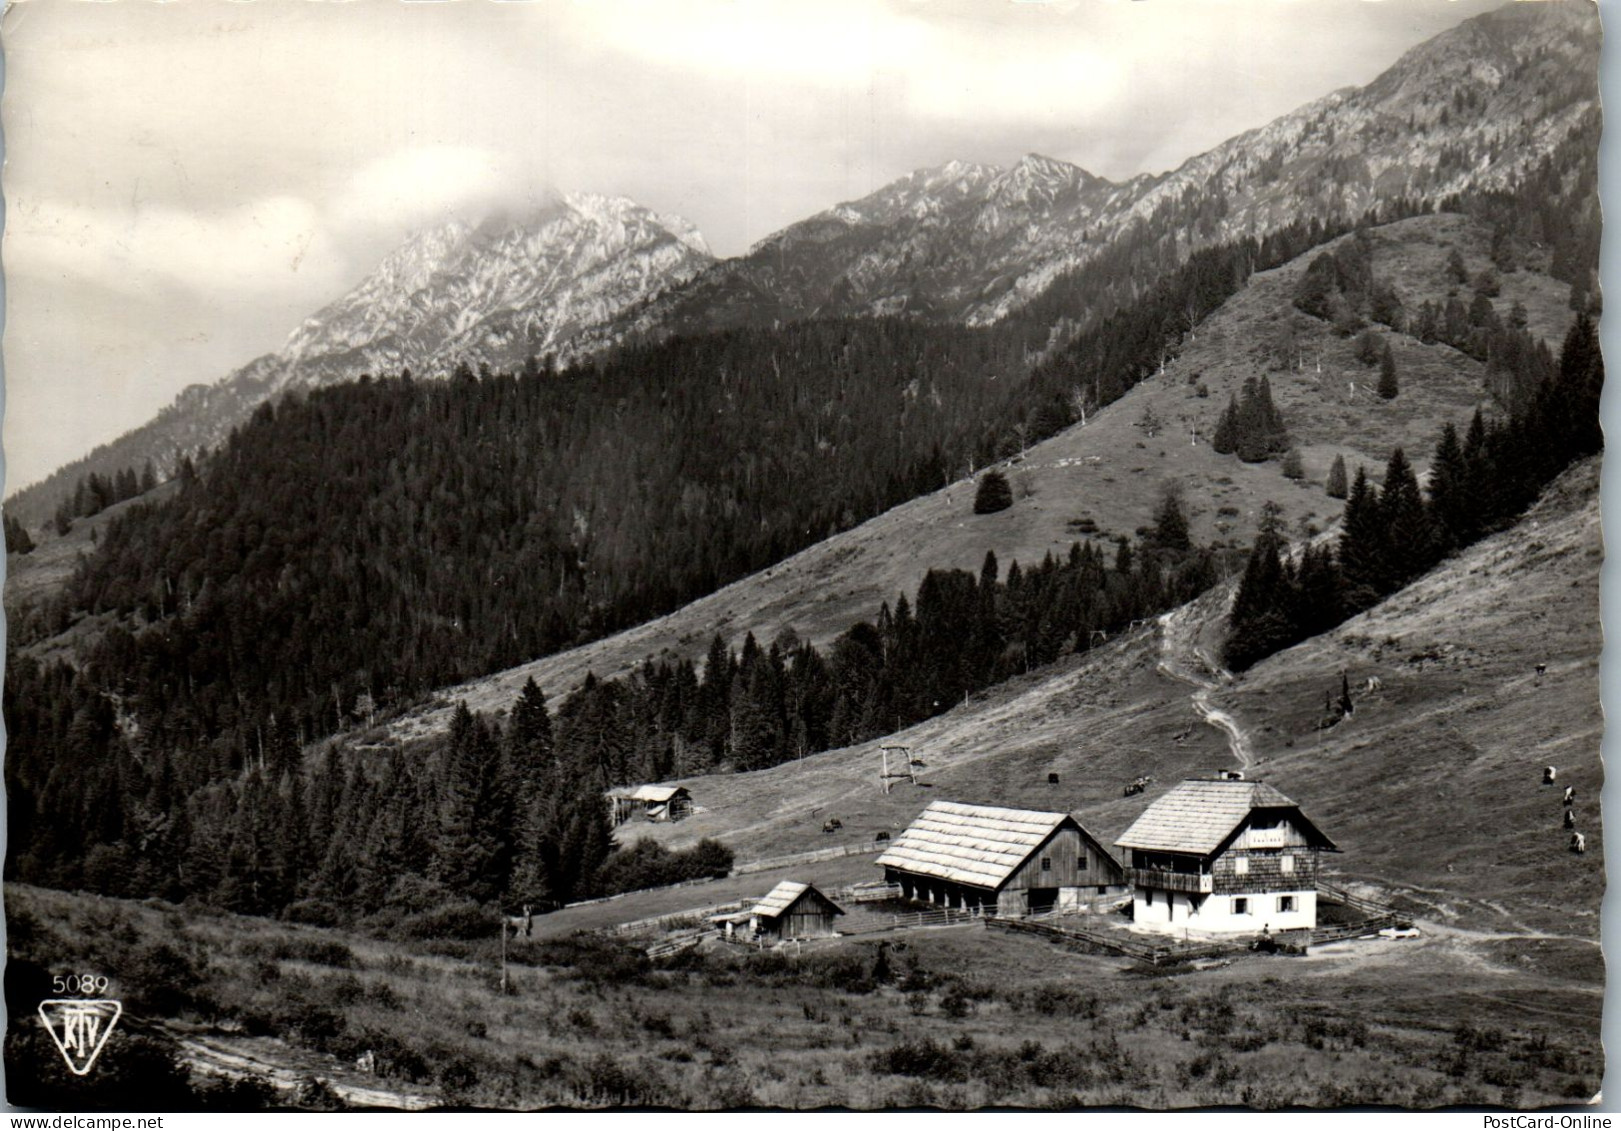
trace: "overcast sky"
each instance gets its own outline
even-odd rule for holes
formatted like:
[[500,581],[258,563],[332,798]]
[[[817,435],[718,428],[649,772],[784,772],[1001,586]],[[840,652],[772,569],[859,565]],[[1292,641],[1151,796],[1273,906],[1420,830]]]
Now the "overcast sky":
[[544,0],[522,2],[125,0],[109,3],[20,0],[5,15],[6,481],[13,490],[152,416],[187,384],[212,381],[282,342],[300,320],[356,283],[403,234],[428,223],[557,190],[617,193],[696,222],[717,254],[734,254],[775,229],[918,168],[955,159],[1004,164],[1029,151],[1057,156],[1114,179],[1163,169],[1338,87],[1367,82],[1414,44],[1495,5],[1497,0]]

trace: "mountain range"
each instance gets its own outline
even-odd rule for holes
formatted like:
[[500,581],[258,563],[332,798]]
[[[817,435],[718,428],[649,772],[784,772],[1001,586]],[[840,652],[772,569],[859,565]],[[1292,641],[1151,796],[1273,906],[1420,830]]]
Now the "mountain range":
[[[9,508],[28,525],[41,523],[79,477],[153,462],[164,471],[181,455],[215,445],[258,404],[287,391],[408,368],[419,376],[444,376],[459,362],[511,369],[536,356],[568,364],[635,341],[816,317],[898,315],[981,327],[1023,317],[1055,341],[1118,307],[1197,249],[1312,219],[1354,219],[1393,201],[1438,205],[1461,194],[1507,190],[1565,145],[1597,135],[1595,7],[1573,2],[1510,4],[1415,47],[1369,85],[1337,91],[1186,161],[1174,171],[1114,183],[1061,160],[1032,154],[1007,168],[956,161],[912,174],[769,235],[739,258],[715,259],[694,226],[623,199],[582,194],[556,197],[523,212],[452,222],[412,235],[351,291],[306,319],[279,351],[254,360],[213,385],[188,387],[160,416],[12,497]],[[1106,260],[1124,265],[1108,286],[1083,273]]]

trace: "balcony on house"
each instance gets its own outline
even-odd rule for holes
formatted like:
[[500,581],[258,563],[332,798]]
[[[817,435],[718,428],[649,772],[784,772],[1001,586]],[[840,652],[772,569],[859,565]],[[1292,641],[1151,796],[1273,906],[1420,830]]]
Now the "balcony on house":
[[1153,868],[1132,867],[1127,869],[1129,879],[1135,887],[1198,894],[1210,894],[1213,890],[1213,877],[1208,873],[1186,873]]

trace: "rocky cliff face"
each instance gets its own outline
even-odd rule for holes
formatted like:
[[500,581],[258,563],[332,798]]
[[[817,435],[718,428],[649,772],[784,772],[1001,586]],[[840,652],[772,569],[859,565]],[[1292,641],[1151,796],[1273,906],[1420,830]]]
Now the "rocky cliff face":
[[580,194],[559,198],[523,215],[495,215],[474,226],[457,220],[411,237],[351,292],[306,320],[269,362],[271,391],[408,368],[428,377],[447,373],[458,361],[495,366],[519,364],[528,357],[559,353],[584,328],[610,322],[622,310],[691,279],[714,260],[697,229],[683,219],[658,215],[626,199]]

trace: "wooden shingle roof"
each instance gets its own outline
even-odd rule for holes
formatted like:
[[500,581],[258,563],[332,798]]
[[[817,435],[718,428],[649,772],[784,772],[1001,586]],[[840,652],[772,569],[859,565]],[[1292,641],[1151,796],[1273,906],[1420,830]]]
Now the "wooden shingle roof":
[[813,892],[832,908],[836,914],[844,914],[843,910],[810,884],[792,881],[781,881],[761,900],[752,908],[749,914],[765,918],[774,918],[783,914],[796,902],[808,892]]
[[1287,810],[1290,818],[1314,846],[1335,850],[1334,844],[1301,813],[1297,804],[1275,788],[1265,783],[1241,780],[1186,780],[1172,788],[1151,804],[1115,843],[1120,848],[1203,854],[1215,853],[1256,809]]
[[657,803],[669,801],[679,793],[685,792],[685,787],[679,786],[641,785],[633,788],[626,788],[610,791],[609,796],[613,798]]
[[930,876],[979,887],[998,888],[1065,821],[1073,820],[1068,814],[1031,811],[939,801],[931,802],[876,862],[914,874]]

